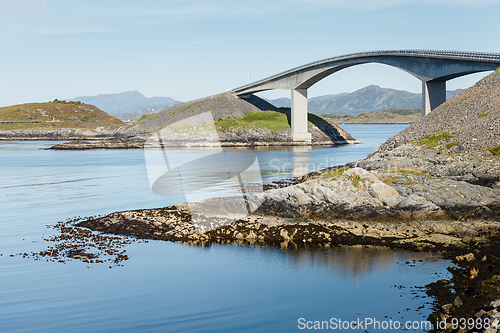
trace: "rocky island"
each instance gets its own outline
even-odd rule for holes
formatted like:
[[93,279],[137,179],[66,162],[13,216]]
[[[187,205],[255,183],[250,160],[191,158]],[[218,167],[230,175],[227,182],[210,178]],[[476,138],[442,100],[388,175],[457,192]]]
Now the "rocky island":
[[86,104],[79,102],[73,102],[59,101],[57,99],[51,102],[39,103],[31,103],[9,106],[0,108],[0,140],[99,140],[115,136],[119,128],[126,124],[117,118],[112,116],[92,105]]
[[[219,137],[220,144],[224,147],[273,146],[308,145],[326,145],[358,143],[350,134],[331,121],[313,114],[308,114],[308,129],[312,136],[312,142],[293,142],[290,127],[291,116],[290,108],[279,108],[256,96],[251,95],[243,98],[231,93],[221,94],[174,106],[158,112],[145,115],[132,125],[123,127],[114,133],[115,140],[103,140],[99,142],[92,142],[78,141],[55,145],[51,149],[73,149],[77,150],[92,149],[99,149],[150,148],[144,145],[149,137],[163,128],[200,114],[210,113],[214,121]],[[193,143],[189,147],[197,147]],[[185,143],[181,146],[187,147]]]

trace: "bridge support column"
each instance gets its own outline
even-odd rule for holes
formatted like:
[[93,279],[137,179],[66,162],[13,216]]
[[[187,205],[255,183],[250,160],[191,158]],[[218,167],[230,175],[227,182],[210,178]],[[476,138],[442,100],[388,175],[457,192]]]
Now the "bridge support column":
[[423,80],[422,85],[422,110],[424,116],[428,114],[437,107],[446,101],[446,81],[430,81],[424,82]]
[[291,123],[292,135],[293,141],[311,141],[312,137],[310,133],[308,133],[308,126],[307,103],[307,89],[291,89]]

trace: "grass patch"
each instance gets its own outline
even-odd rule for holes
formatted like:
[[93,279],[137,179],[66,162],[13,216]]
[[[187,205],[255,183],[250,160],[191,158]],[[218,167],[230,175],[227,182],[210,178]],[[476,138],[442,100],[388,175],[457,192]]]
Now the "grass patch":
[[458,146],[460,143],[456,141],[452,142],[451,142],[445,145],[446,148],[449,149],[455,146]]
[[500,155],[500,146],[495,146],[497,147],[488,148],[487,150],[491,152],[492,154],[496,156]]
[[356,174],[356,175],[353,176],[352,183],[354,187],[358,187],[360,182],[361,182],[361,178],[360,176]]
[[250,112],[246,114],[241,118],[235,118],[221,119],[216,122],[217,128],[226,131],[232,129],[245,128],[260,127],[264,127],[268,129],[272,132],[285,129],[291,129],[288,123],[286,114],[280,112],[272,111],[257,111],[255,112]]
[[405,108],[401,108],[397,109],[393,108],[384,110],[359,113],[358,114],[342,115],[324,114],[323,116],[325,117],[341,123],[383,123],[387,122],[391,123],[410,122],[414,122],[422,118],[422,110],[419,108],[411,109]]
[[394,183],[395,177],[394,177],[390,175],[387,175],[383,177],[379,177],[380,180],[386,184],[389,185]]
[[437,134],[433,136],[427,136],[415,142],[415,144],[420,145],[425,145],[431,147],[438,145],[438,143],[442,141],[446,141],[454,137],[446,132],[441,134]]
[[329,180],[333,180],[342,175],[345,171],[349,169],[348,167],[342,167],[328,172],[323,174],[322,177],[322,179]]
[[152,113],[146,114],[140,117],[135,123],[136,124],[142,124],[146,119],[155,114],[154,112]]
[[395,168],[393,169],[383,170],[384,172],[391,173],[398,173],[404,176],[413,175],[419,176],[423,176],[428,178],[431,179],[436,178],[426,173],[421,172],[413,169],[405,168]]

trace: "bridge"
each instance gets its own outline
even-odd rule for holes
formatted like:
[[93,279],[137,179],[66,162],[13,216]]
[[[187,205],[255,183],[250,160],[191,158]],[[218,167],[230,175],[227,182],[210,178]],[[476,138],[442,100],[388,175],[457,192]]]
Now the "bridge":
[[356,53],[339,56],[318,61],[294,68],[232,90],[236,95],[243,97],[250,94],[268,90],[279,89],[291,90],[291,127],[294,141],[311,141],[311,135],[307,129],[307,89],[319,81],[332,74],[352,66],[369,63],[379,63],[395,67],[407,72],[422,81],[422,106],[423,114],[427,115],[438,106],[446,101],[446,81],[462,76],[483,71],[491,71],[500,66],[500,54],[490,53],[452,51],[420,50],[391,50],[389,51],[377,51]]

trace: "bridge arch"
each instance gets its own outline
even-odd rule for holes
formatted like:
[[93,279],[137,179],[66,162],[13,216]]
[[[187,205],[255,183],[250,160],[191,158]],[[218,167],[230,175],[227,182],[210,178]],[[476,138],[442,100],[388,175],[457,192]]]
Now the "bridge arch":
[[350,54],[326,59],[311,63],[288,70],[250,84],[234,89],[233,92],[241,96],[268,90],[279,89],[286,89],[291,90],[292,108],[292,131],[294,140],[311,140],[311,136],[307,131],[307,89],[321,80],[334,73],[353,66],[370,63],[376,63],[383,64],[398,68],[412,75],[422,82],[422,108],[424,116],[446,101],[446,81],[462,76],[478,72],[494,70],[500,65],[500,54],[470,52],[444,51],[403,50],[401,51],[378,51]]

